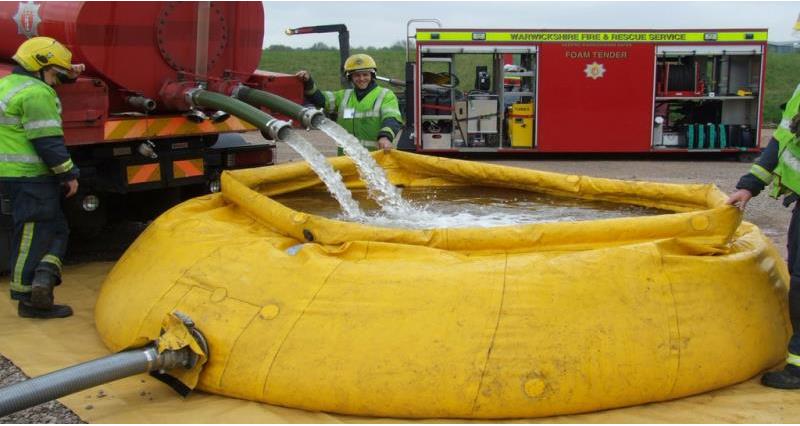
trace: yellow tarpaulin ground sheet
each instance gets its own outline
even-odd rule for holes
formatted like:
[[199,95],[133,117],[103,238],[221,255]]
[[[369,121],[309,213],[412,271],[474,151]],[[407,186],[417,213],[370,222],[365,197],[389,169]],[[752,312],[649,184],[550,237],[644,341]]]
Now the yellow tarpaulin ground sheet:
[[[184,399],[164,384],[146,375],[139,375],[77,393],[59,400],[86,421],[92,423],[334,423],[408,422],[411,420],[333,415],[286,408],[196,392]],[[16,304],[5,298],[0,302],[0,352],[32,377],[109,354],[96,332],[93,321],[93,309],[99,287],[113,265],[107,262],[65,267],[64,284],[56,290],[57,301],[73,305],[75,316],[61,320],[42,320],[22,319],[16,316]],[[776,390],[762,387],[755,378],[743,383],[696,396],[665,402],[577,415],[513,420],[519,423],[538,422],[553,423],[794,423],[800,419],[800,392]],[[7,295],[9,282],[6,276],[0,285],[0,291]]]

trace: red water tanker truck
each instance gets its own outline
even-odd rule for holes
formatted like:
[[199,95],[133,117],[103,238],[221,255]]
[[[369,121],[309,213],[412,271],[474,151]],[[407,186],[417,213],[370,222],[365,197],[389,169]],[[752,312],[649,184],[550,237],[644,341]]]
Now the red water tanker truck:
[[[73,62],[86,64],[86,70],[75,84],[58,86],[66,144],[81,172],[79,193],[63,203],[74,234],[92,235],[109,221],[123,217],[150,218],[187,197],[218,190],[221,170],[267,165],[274,163],[274,141],[288,123],[270,115],[269,98],[302,102],[302,84],[293,76],[255,70],[261,58],[264,29],[264,11],[261,2],[4,2],[0,4],[0,77],[9,74],[15,65],[11,58],[21,42],[33,36],[51,36],[66,45],[73,54]],[[7,257],[9,217],[5,217],[0,228],[0,272]],[[259,129],[267,140],[260,143],[247,143],[239,133]]]

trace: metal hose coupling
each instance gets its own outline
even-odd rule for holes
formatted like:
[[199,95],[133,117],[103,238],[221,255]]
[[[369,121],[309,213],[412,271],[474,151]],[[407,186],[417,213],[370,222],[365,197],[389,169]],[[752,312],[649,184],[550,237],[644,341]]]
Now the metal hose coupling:
[[202,86],[199,86],[188,90],[184,93],[185,101],[190,105],[192,109],[198,108],[198,105],[195,100],[195,95],[206,89]]
[[300,111],[299,116],[299,120],[303,127],[307,129],[317,129],[321,122],[325,117],[322,111],[314,108],[309,107],[305,107]]
[[231,90],[231,97],[238,99],[242,99],[242,98],[246,92],[250,90],[251,89],[243,84],[240,84],[236,86]]
[[262,131],[262,134],[265,138],[280,141],[282,141],[286,139],[292,127],[291,122],[280,120],[276,118],[272,118],[271,120],[267,121],[266,126],[266,131]]

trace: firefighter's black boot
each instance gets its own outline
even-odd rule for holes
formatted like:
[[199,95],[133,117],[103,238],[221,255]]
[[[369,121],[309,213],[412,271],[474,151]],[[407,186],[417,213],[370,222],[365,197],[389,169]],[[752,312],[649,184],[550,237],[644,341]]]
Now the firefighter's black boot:
[[789,364],[782,370],[778,371],[768,372],[763,375],[761,379],[762,384],[769,387],[783,389],[800,389],[800,367]]
[[53,307],[54,299],[53,290],[58,280],[58,276],[46,269],[36,269],[31,287],[30,305],[39,309],[49,309]]
[[18,307],[18,316],[25,318],[39,318],[43,319],[60,318],[70,317],[73,313],[73,311],[68,305],[52,305],[49,309],[45,309],[34,307],[30,302],[24,301],[20,301]]

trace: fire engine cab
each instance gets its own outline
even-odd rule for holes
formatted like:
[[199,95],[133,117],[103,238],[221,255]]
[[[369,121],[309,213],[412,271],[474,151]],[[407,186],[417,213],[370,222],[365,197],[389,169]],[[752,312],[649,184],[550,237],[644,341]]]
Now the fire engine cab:
[[436,28],[416,30],[416,59],[407,68],[407,96],[406,120],[410,137],[406,147],[421,152],[605,153],[696,152],[732,153],[752,158],[758,151],[762,112],[767,33],[766,29],[684,30],[497,30]]

